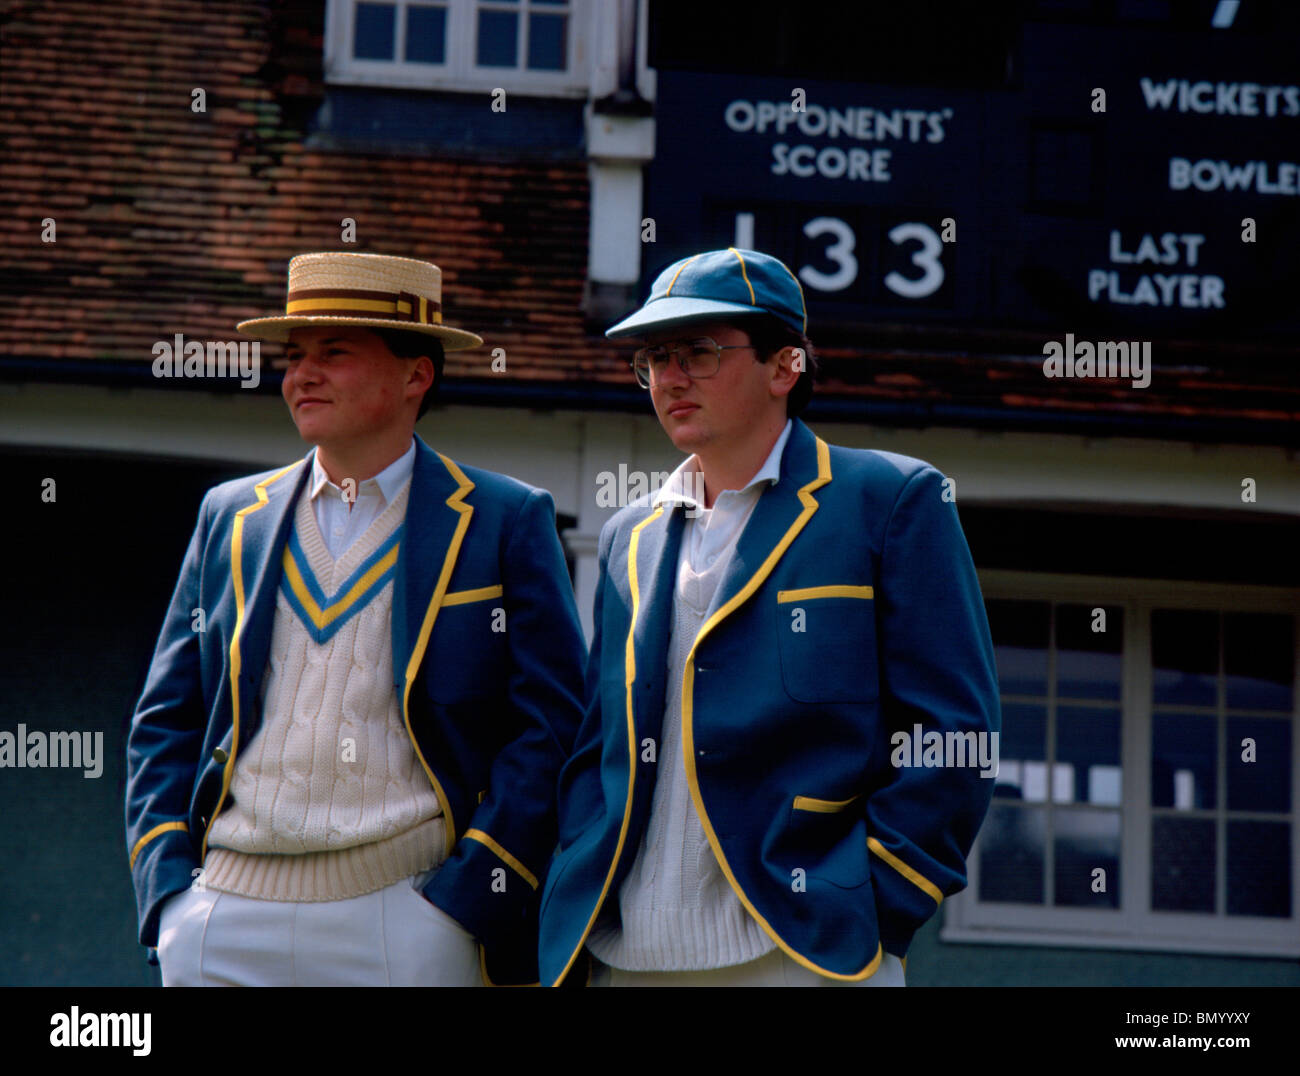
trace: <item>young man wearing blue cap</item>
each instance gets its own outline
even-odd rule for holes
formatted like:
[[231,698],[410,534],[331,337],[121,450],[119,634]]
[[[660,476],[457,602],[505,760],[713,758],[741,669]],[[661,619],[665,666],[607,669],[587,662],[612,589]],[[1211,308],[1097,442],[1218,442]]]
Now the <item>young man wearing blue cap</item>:
[[942,474],[924,462],[895,454],[828,446],[797,418],[811,394],[814,365],[801,289],[785,264],[757,252],[727,248],[685,258],[660,274],[645,305],[606,334],[645,341],[632,364],[674,446],[691,454],[659,491],[620,510],[601,531],[593,645],[586,678],[587,713],[559,785],[559,846],[542,897],[540,980],[553,985],[582,976],[606,985],[903,985],[903,961],[914,933],[965,880],[965,861],[993,789],[968,754],[913,768],[898,736],[933,733],[969,748],[1000,731],[1000,715],[991,641],[975,571]]

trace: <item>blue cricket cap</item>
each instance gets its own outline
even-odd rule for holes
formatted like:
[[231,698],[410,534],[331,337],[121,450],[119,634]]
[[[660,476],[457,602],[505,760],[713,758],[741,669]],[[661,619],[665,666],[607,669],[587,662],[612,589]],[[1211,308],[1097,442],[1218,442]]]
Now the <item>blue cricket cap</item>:
[[748,249],[728,248],[696,254],[672,264],[656,278],[649,297],[642,308],[609,329],[605,335],[610,338],[639,337],[650,331],[664,329],[696,322],[767,313],[777,318],[799,333],[806,332],[807,316],[802,289],[792,272],[778,258]]

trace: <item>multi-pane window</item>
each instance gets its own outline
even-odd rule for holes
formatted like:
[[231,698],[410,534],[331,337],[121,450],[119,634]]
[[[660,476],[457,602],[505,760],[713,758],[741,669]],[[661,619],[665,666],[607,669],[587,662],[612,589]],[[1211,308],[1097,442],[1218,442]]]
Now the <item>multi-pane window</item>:
[[480,67],[499,67],[540,71],[563,71],[566,67],[569,6],[566,0],[491,0],[477,4],[476,61]]
[[525,93],[580,94],[586,87],[587,73],[582,63],[585,0],[330,0],[327,29],[327,75],[334,81],[451,89],[475,92],[498,87]]
[[447,3],[405,2],[358,2],[354,5],[352,33],[352,55],[354,59],[380,61],[403,61],[409,63],[445,64],[447,49]]
[[1290,849],[1292,842],[1290,759],[1292,754],[1294,651],[1294,618],[1287,615],[1155,610],[1151,614],[1152,662],[1151,842],[1153,851],[1151,898],[1153,909],[1247,916],[1288,917],[1292,906]]
[[1297,613],[1300,595],[1266,588],[991,573],[983,581],[999,676],[1003,717],[999,770],[990,809],[968,861],[969,889],[945,904],[944,938],[1300,956],[1296,890],[1300,841],[1297,831]]
[[1068,906],[1115,907],[1118,903],[1121,831],[1121,685],[1123,620],[1120,608],[1043,602],[990,601],[988,609],[998,662],[1003,712],[999,772],[981,846],[980,896],[982,900]]

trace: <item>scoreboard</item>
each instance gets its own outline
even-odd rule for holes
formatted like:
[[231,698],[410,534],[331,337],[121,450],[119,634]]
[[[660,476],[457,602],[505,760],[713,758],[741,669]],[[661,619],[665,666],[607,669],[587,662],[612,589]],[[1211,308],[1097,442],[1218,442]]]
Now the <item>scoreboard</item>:
[[674,71],[659,72],[656,155],[647,173],[646,214],[655,221],[655,242],[643,246],[643,272],[648,279],[672,260],[699,250],[731,245],[764,250],[786,260],[804,285],[813,329],[891,322],[1062,330],[1097,330],[1154,338],[1290,341],[1300,327],[1300,73],[1291,42],[1232,34],[1028,24],[1023,27],[1019,87],[993,91],[956,90],[851,82]]

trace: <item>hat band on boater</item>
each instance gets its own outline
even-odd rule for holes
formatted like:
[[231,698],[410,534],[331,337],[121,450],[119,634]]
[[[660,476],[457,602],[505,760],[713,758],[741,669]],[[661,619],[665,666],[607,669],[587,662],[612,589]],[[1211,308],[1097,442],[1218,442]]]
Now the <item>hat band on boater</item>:
[[403,291],[389,292],[365,289],[299,289],[287,293],[286,316],[354,317],[359,316],[422,324],[440,324],[442,320],[440,303],[421,295]]

